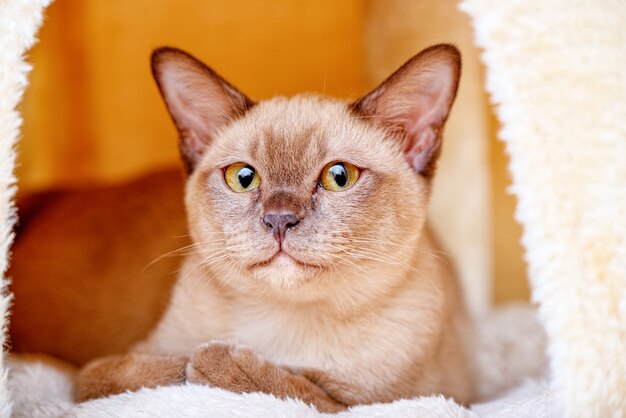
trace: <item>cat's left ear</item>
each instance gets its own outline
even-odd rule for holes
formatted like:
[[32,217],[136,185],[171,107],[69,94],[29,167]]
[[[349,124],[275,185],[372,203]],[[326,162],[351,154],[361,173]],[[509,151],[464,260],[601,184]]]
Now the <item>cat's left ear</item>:
[[408,61],[374,90],[351,105],[352,111],[361,117],[387,129],[393,139],[401,142],[407,161],[415,171],[429,178],[434,174],[435,163],[440,151],[442,130],[457,92],[461,67],[461,54],[453,45],[441,44],[426,49]]

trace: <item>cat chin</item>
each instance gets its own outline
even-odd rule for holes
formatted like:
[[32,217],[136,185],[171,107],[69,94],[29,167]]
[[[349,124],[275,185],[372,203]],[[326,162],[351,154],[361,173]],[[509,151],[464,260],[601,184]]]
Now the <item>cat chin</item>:
[[250,271],[255,279],[272,287],[281,290],[293,289],[311,281],[318,277],[326,269],[323,267],[304,263],[289,256],[283,253],[281,253],[264,262],[255,264],[250,267]]
[[318,264],[309,264],[294,257],[290,255],[283,251],[279,251],[268,259],[264,261],[253,264],[250,268],[251,270],[263,268],[268,267],[278,268],[278,269],[295,267],[299,268],[303,270],[320,270],[324,268]]

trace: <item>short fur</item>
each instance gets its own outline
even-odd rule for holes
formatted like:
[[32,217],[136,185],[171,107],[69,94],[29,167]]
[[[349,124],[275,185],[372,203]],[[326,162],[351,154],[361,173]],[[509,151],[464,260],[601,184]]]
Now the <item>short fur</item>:
[[[186,379],[185,368],[188,362],[188,358],[184,357],[129,354],[130,355],[104,357],[91,362],[89,368],[81,371],[76,385],[75,396],[77,402],[99,397],[103,392],[109,394],[118,394],[130,390],[137,390],[143,387],[153,387],[183,383]],[[111,376],[116,377],[111,380]]]
[[[333,411],[352,405],[441,393],[465,404],[473,400],[472,379],[465,337],[468,327],[456,279],[447,262],[441,258],[426,226],[426,209],[443,127],[458,85],[460,58],[454,46],[440,45],[421,52],[375,90],[353,104],[314,96],[276,98],[255,104],[190,55],[170,48],[155,51],[153,71],[181,137],[181,151],[189,173],[185,199],[193,250],[184,263],[167,312],[150,337],[134,348],[137,354],[191,356],[186,378],[240,392],[263,391],[282,397],[298,397],[316,405],[320,410]],[[321,168],[333,161],[347,161],[362,169],[359,180],[351,188],[337,193],[318,187]],[[232,192],[224,181],[223,168],[238,161],[252,165],[261,176],[261,187],[246,193]],[[266,213],[293,213],[299,220],[280,245],[262,220]],[[127,356],[111,360],[109,367],[87,365],[78,383],[117,381],[119,362],[128,362]],[[101,382],[102,391],[90,392],[91,396],[113,393]],[[145,384],[155,384],[148,372]]]

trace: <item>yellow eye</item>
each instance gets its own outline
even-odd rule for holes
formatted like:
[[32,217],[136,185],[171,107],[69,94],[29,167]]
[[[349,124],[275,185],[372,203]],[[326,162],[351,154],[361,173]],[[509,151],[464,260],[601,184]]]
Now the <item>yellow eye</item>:
[[322,171],[320,183],[324,189],[332,191],[342,191],[351,187],[358,179],[361,171],[355,166],[346,162],[333,162],[326,165]]
[[226,183],[230,188],[236,192],[241,193],[250,191],[259,187],[260,183],[260,177],[254,168],[248,164],[239,162],[240,163],[234,163],[227,167],[224,173]]

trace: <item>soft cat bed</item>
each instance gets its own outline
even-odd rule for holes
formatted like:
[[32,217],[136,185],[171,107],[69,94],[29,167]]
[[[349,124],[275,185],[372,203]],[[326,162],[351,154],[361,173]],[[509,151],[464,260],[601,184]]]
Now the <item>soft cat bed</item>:
[[[201,385],[185,385],[142,390],[87,402],[77,405],[72,401],[72,372],[50,359],[18,356],[9,360],[9,389],[13,397],[14,417],[47,417],[68,416],[91,417],[148,417],[255,416],[313,417],[325,415],[298,400],[280,400],[270,395],[258,393],[240,395]],[[502,416],[502,410],[511,410],[511,417],[550,417],[555,416],[556,405],[551,401],[553,396],[542,376],[546,368],[544,332],[536,320],[535,310],[525,305],[512,305],[493,312],[480,321],[476,342],[477,361],[480,372],[478,391],[487,399],[500,395],[500,399],[472,406],[470,410],[440,396],[397,401],[393,403],[354,407],[338,416],[400,416],[447,417]],[[510,389],[520,384],[520,388]]]
[[[440,397],[428,397],[385,404],[357,407],[340,415],[449,417],[584,416],[626,416],[626,209],[626,106],[626,79],[623,72],[626,65],[626,4],[617,1],[585,2],[530,0],[464,0],[460,6],[472,17],[477,43],[484,51],[483,58],[487,68],[487,87],[498,108],[502,139],[506,142],[518,205],[517,218],[523,225],[525,246],[534,300],[540,305],[539,319],[547,332],[551,375],[549,383],[527,382],[492,401],[465,408]],[[12,362],[10,379],[3,357],[0,384],[0,411],[3,416],[61,416],[317,416],[317,412],[297,400],[282,401],[263,394],[239,395],[206,387],[190,385],[144,390],[75,405],[70,402],[70,379],[58,369],[35,362]],[[12,207],[14,154],[21,119],[15,109],[24,90],[29,67],[23,60],[23,54],[32,44],[48,0],[6,0],[0,3],[0,212],[0,268],[6,272],[14,215]],[[489,319],[481,322],[481,391],[486,394],[508,386],[522,375],[537,372],[537,347],[529,342],[541,340],[527,315],[517,324],[504,312],[491,314]],[[0,299],[4,330],[10,297]]]
[[[29,385],[29,390],[21,392],[15,405],[14,417],[58,417],[62,416],[91,417],[246,417],[310,417],[327,416],[296,400],[279,400],[269,395],[257,393],[239,395],[222,390],[195,385],[149,389],[88,402],[77,406],[72,405],[68,379],[49,368],[30,365],[27,370],[19,371],[13,381]],[[356,407],[335,415],[341,417],[366,416],[370,417],[411,416],[426,418],[450,417],[455,418],[490,417],[552,417],[560,415],[552,394],[545,383],[531,382],[507,394],[502,399],[473,406],[470,411],[443,397],[426,397],[410,400],[402,400],[389,404],[380,404]]]

